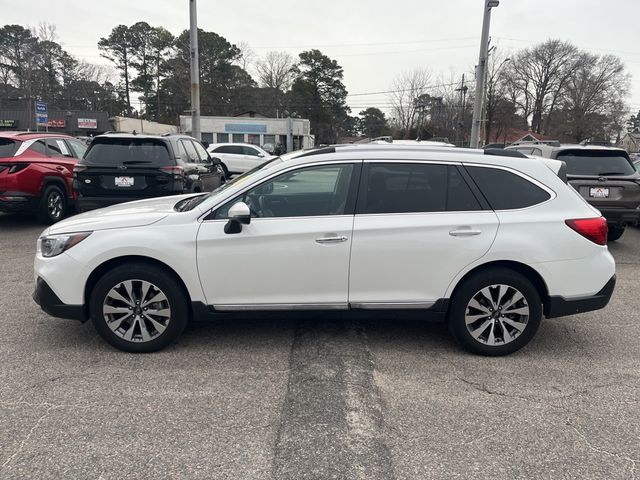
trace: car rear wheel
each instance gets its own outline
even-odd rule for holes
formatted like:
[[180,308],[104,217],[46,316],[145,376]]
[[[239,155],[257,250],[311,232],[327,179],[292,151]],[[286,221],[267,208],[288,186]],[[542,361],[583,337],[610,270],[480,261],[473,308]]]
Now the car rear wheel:
[[117,348],[128,352],[141,353],[157,351],[172,343],[182,332],[186,326],[189,314],[188,303],[182,288],[176,279],[162,269],[151,265],[141,264],[127,264],[113,269],[103,276],[97,283],[91,294],[90,305],[91,319],[98,333],[109,343]]
[[43,223],[48,224],[52,224],[61,220],[65,217],[67,210],[67,204],[66,195],[60,187],[56,185],[48,185],[45,190],[37,212],[38,220]]
[[625,230],[625,227],[609,226],[608,228],[607,241],[615,241],[619,239],[623,234]]
[[449,314],[449,327],[454,336],[464,348],[473,353],[482,355],[495,356],[510,354],[525,346],[533,338],[540,324],[542,313],[540,296],[536,289],[528,279],[519,273],[506,269],[492,269],[479,272],[466,279],[453,296]]

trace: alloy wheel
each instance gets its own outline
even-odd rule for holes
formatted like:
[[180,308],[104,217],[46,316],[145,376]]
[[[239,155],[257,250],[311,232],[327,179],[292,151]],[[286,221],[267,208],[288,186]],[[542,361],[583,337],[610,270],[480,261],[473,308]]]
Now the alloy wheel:
[[483,288],[471,297],[465,310],[465,323],[468,331],[475,340],[483,344],[491,346],[503,345],[511,342],[520,336],[527,326],[530,313],[529,306],[525,297],[519,290],[509,285],[495,284]]
[[51,218],[56,219],[60,217],[62,213],[63,209],[63,200],[61,195],[56,191],[52,191],[49,195],[47,199],[47,209]]
[[107,294],[103,303],[103,315],[106,323],[113,333],[126,341],[139,343],[151,341],[163,333],[169,325],[171,317],[171,310],[169,302],[164,292],[154,284],[143,280],[132,279],[123,281],[114,286]]

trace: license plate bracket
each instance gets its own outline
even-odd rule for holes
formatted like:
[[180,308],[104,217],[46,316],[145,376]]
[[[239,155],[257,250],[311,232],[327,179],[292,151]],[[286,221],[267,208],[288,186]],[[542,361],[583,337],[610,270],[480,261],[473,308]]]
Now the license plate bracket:
[[589,192],[589,196],[592,198],[609,198],[609,188],[607,187],[590,187]]
[[126,176],[116,176],[114,179],[114,183],[116,187],[121,187],[126,188],[135,186],[134,185],[134,177]]

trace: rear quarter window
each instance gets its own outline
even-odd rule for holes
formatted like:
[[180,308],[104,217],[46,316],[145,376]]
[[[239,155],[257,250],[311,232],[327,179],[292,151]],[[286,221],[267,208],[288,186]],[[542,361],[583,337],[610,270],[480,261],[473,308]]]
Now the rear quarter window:
[[11,139],[4,138],[0,138],[0,158],[9,157],[13,157],[20,146],[21,142]]
[[474,167],[466,166],[467,170],[491,206],[495,210],[505,210],[525,208],[544,202],[551,198],[550,194],[538,186],[526,179],[509,171],[490,167]]
[[82,163],[86,165],[106,166],[128,164],[134,165],[165,166],[175,164],[166,143],[161,140],[143,138],[107,138],[101,139],[97,138],[93,142],[83,158]]

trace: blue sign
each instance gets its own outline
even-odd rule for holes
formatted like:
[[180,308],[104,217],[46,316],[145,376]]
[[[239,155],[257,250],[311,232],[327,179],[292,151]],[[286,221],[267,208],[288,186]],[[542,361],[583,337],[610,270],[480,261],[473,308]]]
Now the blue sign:
[[264,124],[248,124],[230,123],[226,123],[225,126],[225,132],[234,133],[267,133],[267,126]]
[[35,103],[35,107],[36,125],[48,125],[48,107],[46,102],[42,102],[36,101]]

